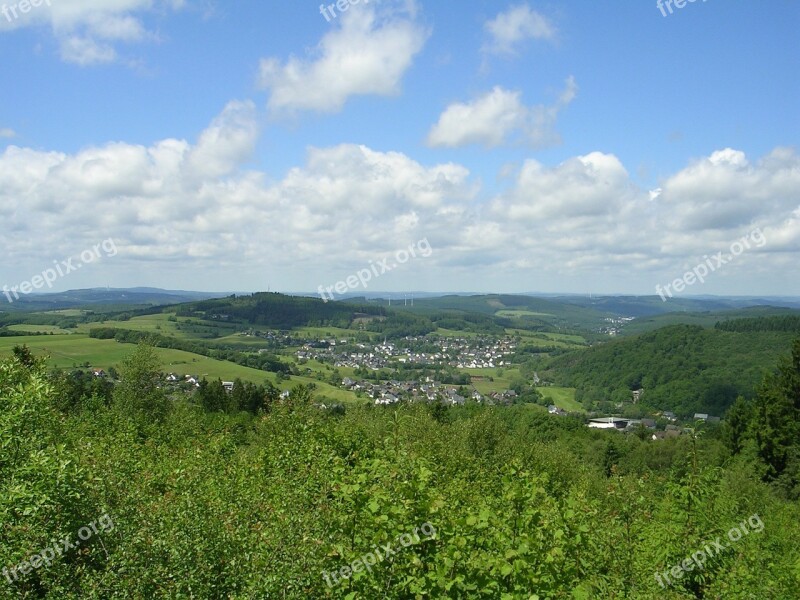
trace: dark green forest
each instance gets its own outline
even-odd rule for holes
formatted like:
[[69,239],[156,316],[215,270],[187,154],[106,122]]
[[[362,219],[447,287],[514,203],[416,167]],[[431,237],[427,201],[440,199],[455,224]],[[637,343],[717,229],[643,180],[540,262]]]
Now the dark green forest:
[[[787,353],[797,335],[792,328],[796,318],[778,317],[764,322],[760,319],[733,320],[713,328],[685,325],[669,326],[631,338],[620,339],[595,346],[585,351],[574,352],[556,357],[548,364],[547,376],[560,384],[578,388],[577,399],[589,408],[612,409],[614,403],[631,401],[631,390],[644,389],[640,403],[650,409],[672,411],[681,416],[689,417],[698,412],[722,416],[739,395],[752,397],[766,372],[773,368],[779,356]],[[787,323],[786,328],[776,328],[776,323]]]

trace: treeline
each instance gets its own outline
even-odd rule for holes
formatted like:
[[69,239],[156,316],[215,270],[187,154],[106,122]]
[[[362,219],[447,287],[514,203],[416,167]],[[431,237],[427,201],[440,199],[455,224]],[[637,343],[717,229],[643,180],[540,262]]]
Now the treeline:
[[685,325],[673,325],[635,337],[620,339],[557,357],[548,363],[544,377],[565,386],[577,388],[576,399],[589,409],[614,411],[617,403],[631,401],[631,391],[644,389],[640,401],[642,405],[659,410],[670,410],[681,416],[692,416],[696,411],[721,416],[739,395],[752,397],[765,372],[772,368],[780,355],[789,349],[795,336],[789,332],[759,331],[745,334]]
[[11,330],[4,328],[0,328],[0,337],[19,337],[28,336],[47,335],[51,335],[44,332],[28,332]]
[[437,313],[431,316],[432,323],[438,328],[474,333],[489,334],[501,336],[505,334],[505,327],[512,327],[511,321],[507,319],[501,319],[479,313],[467,313],[448,311],[447,312]]
[[220,379],[208,381],[204,377],[201,381],[192,399],[207,412],[221,412],[232,414],[244,411],[255,415],[262,411],[269,411],[279,397],[280,391],[269,382],[259,385],[249,382],[243,382],[237,378],[234,382],[233,388],[230,392],[225,389]]
[[346,328],[350,325],[356,312],[371,316],[385,316],[386,312],[383,307],[342,302],[324,302],[318,298],[296,297],[275,293],[257,293],[249,296],[234,296],[179,305],[176,316],[199,316],[207,319],[222,318],[270,328],[282,330],[305,326],[329,326]]
[[800,315],[782,315],[781,316],[755,317],[735,319],[716,323],[715,328],[719,330],[742,333],[768,331],[785,332],[800,334]]
[[113,339],[121,343],[138,344],[142,342],[147,342],[157,347],[184,351],[234,363],[244,366],[267,371],[287,374],[292,372],[291,366],[283,362],[273,354],[267,353],[246,353],[195,340],[186,340],[154,333],[107,327],[90,328],[89,337],[99,339]]
[[435,311],[413,312],[400,309],[387,309],[386,318],[372,321],[366,326],[367,330],[384,336],[388,339],[398,339],[408,336],[423,336],[433,332],[440,328],[470,333],[502,336],[505,332],[504,326],[500,323],[504,320],[478,313],[464,313],[457,311]]
[[366,324],[365,329],[388,339],[395,339],[408,336],[423,336],[436,330],[436,327],[429,317],[419,315],[408,312],[393,311],[387,313],[386,319],[375,319]]
[[[72,413],[95,410],[112,405],[115,388],[114,380],[119,375],[113,366],[106,377],[97,376],[90,371],[78,369],[70,371],[53,370],[49,375],[49,382],[54,392],[54,406],[62,413]],[[244,382],[238,378],[234,380],[232,391],[226,390],[220,379],[209,381],[204,377],[190,398],[207,412],[222,412],[230,414],[246,412],[256,415],[263,411],[268,411],[280,397],[280,390],[268,381],[263,384]],[[14,347],[13,354],[20,363],[29,367],[35,367],[40,362],[25,345]],[[148,344],[137,348],[137,352],[133,356],[142,361],[145,355],[149,365],[155,365],[158,359],[148,348],[155,347]],[[296,398],[298,394],[307,396],[316,388],[313,383],[306,386],[297,386],[293,393]],[[153,370],[150,375],[151,380],[161,380],[163,373]],[[126,362],[127,374],[131,373],[131,360]]]
[[754,399],[738,398],[728,413],[724,430],[726,443],[734,456],[741,453],[746,456],[754,452],[760,460],[760,473],[763,480],[776,484],[791,498],[800,498],[800,338],[794,343],[791,356],[781,358],[777,370],[767,376],[759,387],[757,395]]

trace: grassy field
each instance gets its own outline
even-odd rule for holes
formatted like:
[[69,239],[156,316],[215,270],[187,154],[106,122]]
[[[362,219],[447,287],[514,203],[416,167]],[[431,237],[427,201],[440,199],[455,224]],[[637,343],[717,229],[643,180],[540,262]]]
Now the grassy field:
[[235,326],[201,321],[195,318],[179,317],[175,321],[170,321],[171,314],[157,314],[137,317],[126,320],[108,320],[101,322],[82,324],[77,329],[82,332],[88,333],[90,329],[101,327],[107,327],[144,332],[150,332],[182,339],[211,339],[221,336],[230,336],[235,330]]
[[549,399],[553,404],[560,408],[569,412],[586,412],[579,403],[575,401],[575,388],[549,387],[540,387],[539,390],[545,398]]
[[12,325],[8,326],[8,330],[29,333],[41,333],[59,335],[65,335],[72,334],[73,331],[61,328],[57,326],[49,325],[40,325],[21,324],[17,325]]
[[[15,345],[26,345],[37,356],[49,356],[47,363],[50,368],[67,369],[88,363],[90,367],[106,369],[118,366],[134,349],[133,345],[119,343],[113,340],[101,340],[90,338],[84,334],[76,334],[68,336],[24,336],[9,338],[0,338],[0,355],[8,355]],[[280,389],[290,389],[298,384],[314,383],[317,387],[317,393],[339,401],[348,402],[356,401],[355,394],[309,377],[292,376],[289,380],[278,383],[275,374],[179,350],[157,348],[156,351],[161,359],[163,371],[181,376],[188,375],[231,381],[237,378],[256,383],[270,382]]]
[[[353,329],[345,329],[333,327],[300,327],[292,330],[293,336],[298,334],[302,337],[321,339],[335,339],[337,342],[342,339],[350,339],[359,333],[364,333]],[[370,334],[373,336],[376,334]]]
[[[491,369],[464,369],[463,371],[468,373],[473,376],[483,377],[486,379],[473,381],[472,385],[483,395],[493,392],[499,392],[509,389],[512,381],[520,376],[519,369],[499,369],[503,374],[498,376],[498,368]],[[488,381],[490,376],[494,381]]]
[[[302,364],[298,364],[298,368],[302,370],[304,368],[309,368],[313,371],[321,373],[327,377],[331,374],[334,367],[330,365],[314,360],[309,360]],[[342,366],[334,368],[340,373],[342,378],[347,377],[355,378],[355,368]],[[331,370],[328,369],[329,366]]]
[[496,312],[495,315],[499,317],[513,318],[528,317],[552,317],[553,315],[549,313],[536,312],[532,311],[524,310],[504,309]]
[[570,334],[554,333],[543,333],[542,335],[554,340],[569,342],[572,342],[576,344],[582,345],[586,343],[586,339],[579,335]]
[[267,340],[263,338],[250,336],[246,336],[240,333],[233,333],[233,334],[214,339],[213,342],[217,344],[235,344],[240,346],[244,346],[256,349],[266,348],[268,344]]
[[517,329],[507,329],[507,333],[511,336],[520,335],[522,345],[531,345],[539,347],[544,346],[552,346],[560,348],[577,348],[585,346],[586,341],[582,336],[568,334],[539,332]]
[[442,328],[438,328],[434,333],[443,337],[450,337],[465,338],[465,339],[478,337],[482,334],[471,332],[453,330]]
[[36,356],[49,356],[48,365],[57,368],[70,368],[87,362],[94,367],[106,369],[117,364],[132,351],[132,346],[123,345],[113,340],[99,340],[90,338],[84,334],[77,333],[72,335],[46,336],[25,336],[6,338],[0,338],[0,354],[10,354],[12,349],[16,345],[27,345]]

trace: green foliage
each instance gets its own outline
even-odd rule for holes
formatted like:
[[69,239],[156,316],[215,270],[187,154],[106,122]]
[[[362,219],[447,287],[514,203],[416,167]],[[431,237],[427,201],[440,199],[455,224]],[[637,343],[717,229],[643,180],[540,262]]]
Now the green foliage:
[[779,316],[757,317],[734,319],[722,322],[718,322],[715,326],[719,330],[735,332],[750,332],[767,331],[788,332],[796,334],[800,334],[800,315],[777,315]]
[[161,387],[160,362],[152,346],[142,341],[134,351],[123,363],[120,369],[121,381],[114,391],[114,406],[121,413],[141,424],[158,423],[164,420],[170,408],[170,404],[165,392]]
[[90,409],[99,405],[106,406],[110,405],[114,389],[114,385],[108,378],[95,376],[93,373],[81,370],[74,370],[70,372],[55,371],[51,375],[51,381],[55,391],[55,405],[61,412],[69,412],[84,409]]
[[[107,508],[117,526],[112,535],[1,591],[24,598],[297,598],[461,598],[472,599],[573,598],[793,598],[800,583],[796,529],[800,506],[779,496],[749,457],[749,433],[734,457],[711,430],[655,443],[632,435],[587,429],[581,419],[553,417],[532,405],[451,407],[444,413],[423,404],[402,404],[390,409],[358,404],[335,416],[317,407],[312,386],[295,386],[287,398],[269,400],[269,410],[241,410],[268,392],[235,383],[233,392],[217,399],[221,411],[178,399],[142,437],[119,413],[148,414],[152,402],[126,398],[138,381],[141,395],[158,393],[150,347],[141,346],[125,364],[113,409],[75,410],[61,416],[53,407],[55,391],[45,374],[14,359],[0,363],[0,525],[0,566],[17,564],[47,544],[50,537],[72,533]],[[687,573],[665,590],[654,578],[756,513],[765,527],[734,543],[702,569]],[[323,577],[390,543],[396,549],[371,566],[329,587]],[[794,358],[775,374],[773,395],[798,391]],[[424,523],[436,529],[434,535],[421,535]],[[405,547],[397,542],[406,534],[414,541]]]
[[753,418],[753,404],[740,396],[727,412],[725,416],[725,420],[723,424],[723,438],[732,455],[735,455],[742,451],[748,432],[749,425]]
[[[54,391],[39,361],[33,360],[23,351],[13,358],[0,361],[0,567],[15,567],[43,548],[52,545],[52,538],[70,534],[86,523],[87,508],[84,485],[87,473],[63,442],[66,434],[53,407]],[[35,597],[48,588],[64,589],[72,575],[85,569],[90,561],[90,555],[69,551],[51,572],[36,571],[14,583],[22,597]],[[6,589],[7,581],[4,576],[0,583]]]
[[778,372],[766,378],[756,399],[752,423],[758,454],[766,466],[765,478],[771,480],[782,478],[784,484],[795,497],[799,495],[800,473],[800,339],[794,343],[791,359],[783,359],[779,366]]

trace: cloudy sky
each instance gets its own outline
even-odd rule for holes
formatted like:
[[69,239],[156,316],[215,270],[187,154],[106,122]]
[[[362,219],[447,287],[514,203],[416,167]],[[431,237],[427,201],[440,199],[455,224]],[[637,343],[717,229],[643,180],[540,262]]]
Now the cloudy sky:
[[16,285],[111,238],[116,251],[59,278],[53,288],[156,286],[170,289],[312,292],[426,239],[433,253],[411,259],[369,283],[369,291],[574,292],[649,294],[746,236],[759,240],[684,293],[800,295],[800,6],[795,0],[711,0],[658,9],[656,0],[543,2],[396,0],[342,1],[328,9],[307,0],[0,0],[0,217],[3,239],[0,285]]

